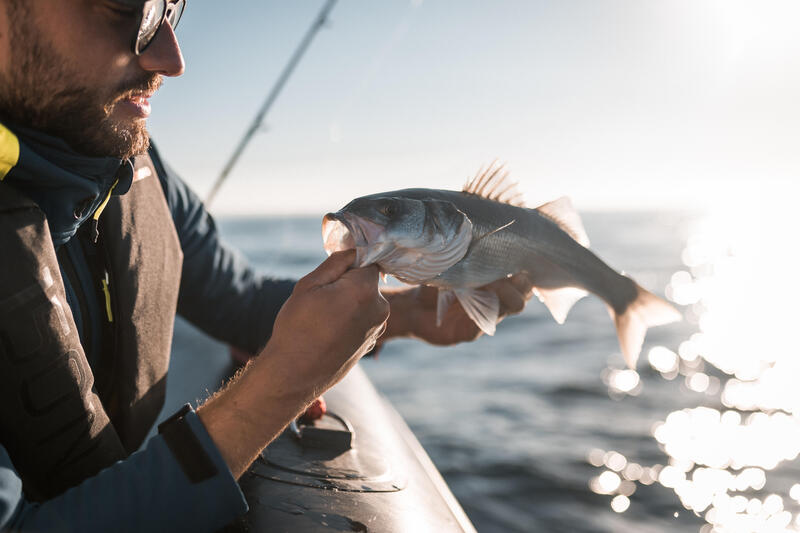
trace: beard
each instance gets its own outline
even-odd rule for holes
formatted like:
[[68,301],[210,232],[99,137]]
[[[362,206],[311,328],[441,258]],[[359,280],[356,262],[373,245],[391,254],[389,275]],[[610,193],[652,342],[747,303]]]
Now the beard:
[[7,3],[10,25],[10,48],[13,65],[8,74],[0,78],[0,117],[20,126],[31,128],[62,139],[78,152],[88,156],[114,157],[124,159],[146,152],[149,146],[149,137],[144,120],[114,120],[111,113],[117,103],[135,93],[153,92],[161,85],[161,75],[150,73],[135,80],[131,80],[111,89],[86,86],[77,71],[70,69],[70,59],[61,56],[50,43],[46,41],[31,21],[24,1],[15,0]]

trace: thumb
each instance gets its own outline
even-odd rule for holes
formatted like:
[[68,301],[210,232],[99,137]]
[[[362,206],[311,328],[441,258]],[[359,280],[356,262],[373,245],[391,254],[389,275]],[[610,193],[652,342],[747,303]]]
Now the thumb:
[[309,288],[326,285],[335,281],[340,278],[343,274],[353,266],[356,258],[356,251],[353,249],[333,253],[313,271],[300,280],[299,284],[301,283]]

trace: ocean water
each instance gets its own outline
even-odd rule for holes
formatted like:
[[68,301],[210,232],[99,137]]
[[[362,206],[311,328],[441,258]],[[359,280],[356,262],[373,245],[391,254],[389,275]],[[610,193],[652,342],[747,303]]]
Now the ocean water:
[[[776,313],[764,318],[755,309],[775,308],[775,293],[781,302],[794,301],[783,285],[760,275],[759,261],[775,251],[756,227],[745,231],[724,214],[655,213],[590,213],[582,216],[595,252],[612,266],[629,274],[645,287],[678,303],[687,320],[650,330],[636,372],[625,369],[613,326],[603,303],[594,295],[577,303],[563,326],[556,325],[544,306],[534,299],[522,314],[502,321],[495,336],[450,348],[432,347],[411,339],[389,342],[377,359],[361,363],[377,387],[404,416],[480,532],[558,532],[797,531],[800,494],[800,469],[796,458],[800,449],[800,424],[794,413],[800,402],[793,377],[798,368],[797,346]],[[323,260],[319,218],[231,218],[220,221],[223,235],[263,271],[279,276],[302,276]],[[176,330],[174,374],[202,384],[205,364],[195,356],[189,364],[179,354],[204,352],[181,322]],[[187,399],[171,379],[167,410]],[[746,289],[756,275],[766,294]]]

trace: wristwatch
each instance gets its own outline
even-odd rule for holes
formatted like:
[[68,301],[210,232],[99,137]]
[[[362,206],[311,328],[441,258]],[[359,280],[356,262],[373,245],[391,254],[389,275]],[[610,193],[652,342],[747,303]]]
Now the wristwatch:
[[194,413],[192,406],[187,403],[182,408],[159,425],[158,432],[166,443],[173,455],[192,484],[198,483],[217,475],[218,471],[216,466],[209,456],[186,418],[189,413]]

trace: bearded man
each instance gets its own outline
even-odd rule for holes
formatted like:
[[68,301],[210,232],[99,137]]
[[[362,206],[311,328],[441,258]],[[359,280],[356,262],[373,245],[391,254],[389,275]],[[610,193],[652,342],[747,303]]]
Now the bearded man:
[[[149,100],[165,76],[180,76],[185,66],[174,31],[185,7],[185,0],[0,0],[0,427],[0,531],[214,531],[248,510],[236,481],[264,447],[317,396],[337,382],[381,337],[415,336],[440,345],[474,339],[479,332],[456,305],[440,328],[435,326],[435,299],[421,289],[380,294],[376,266],[353,269],[354,252],[337,252],[298,282],[261,277],[220,241],[215,225],[198,198],[163,162],[144,127],[150,112]],[[196,411],[187,406],[158,427],[160,433],[141,447],[163,404],[173,322],[176,311],[208,333],[246,352],[258,354],[231,382]],[[527,279],[516,277],[493,284],[504,313],[520,311],[531,291]]]

